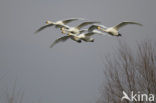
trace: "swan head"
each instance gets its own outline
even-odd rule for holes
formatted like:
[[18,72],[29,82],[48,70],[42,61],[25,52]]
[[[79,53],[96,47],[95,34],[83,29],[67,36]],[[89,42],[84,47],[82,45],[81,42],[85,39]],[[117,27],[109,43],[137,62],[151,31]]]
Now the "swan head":
[[66,34],[65,28],[63,27],[62,27],[59,29],[63,32],[60,33],[65,34]]
[[96,28],[99,30],[101,30],[101,27],[99,26]]
[[66,33],[63,29],[61,33],[63,34],[67,34]]
[[63,31],[60,33],[65,34],[65,32]]
[[44,23],[48,24],[52,24],[53,22],[48,20]]

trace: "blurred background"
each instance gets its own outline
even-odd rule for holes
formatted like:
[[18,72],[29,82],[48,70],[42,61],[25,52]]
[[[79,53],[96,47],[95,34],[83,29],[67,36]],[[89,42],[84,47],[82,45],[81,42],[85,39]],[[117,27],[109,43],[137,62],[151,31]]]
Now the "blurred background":
[[[19,103],[21,101],[24,103],[64,103],[96,103],[101,96],[101,89],[105,83],[105,56],[111,56],[120,45],[120,41],[130,45],[132,50],[138,49],[137,43],[146,39],[153,42],[155,46],[156,30],[156,22],[155,20],[156,16],[155,12],[156,8],[156,1],[152,0],[151,1],[143,0],[141,1],[133,0],[66,0],[1,0],[0,3],[0,74],[0,99],[1,103],[6,103],[7,98],[10,98],[10,101],[13,101],[13,94]],[[107,36],[101,37],[103,36],[94,35],[95,41],[94,43],[86,43],[84,42],[80,44],[70,40],[64,43],[60,43],[52,48],[48,48],[54,40],[62,35],[60,31],[54,28],[48,28],[37,34],[33,34],[38,28],[44,25],[46,20],[54,21],[71,18],[78,17],[85,18],[91,21],[99,21],[106,26],[112,26],[124,21],[135,21],[143,24],[143,27],[132,25],[127,26],[122,28],[120,31],[123,36],[119,38]],[[76,21],[69,24],[71,27],[79,24],[83,21]],[[22,98],[21,100],[17,98]]]

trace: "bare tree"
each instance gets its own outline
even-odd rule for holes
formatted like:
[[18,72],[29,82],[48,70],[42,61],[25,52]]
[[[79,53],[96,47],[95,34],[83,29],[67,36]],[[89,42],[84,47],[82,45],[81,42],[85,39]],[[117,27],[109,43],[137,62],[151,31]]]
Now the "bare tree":
[[0,103],[23,103],[23,100],[24,92],[20,92],[22,91],[16,88],[16,80],[15,83],[12,89],[11,90],[8,88],[7,87],[4,91],[6,92],[3,92],[1,96]]
[[4,103],[23,103],[23,100],[24,92],[21,92],[21,90],[16,90],[16,86],[15,85],[12,91],[13,92],[8,92],[7,90],[6,95],[6,101],[5,99],[6,102]]
[[[155,94],[156,96],[156,52],[154,48],[154,47],[150,41],[144,41],[142,42],[137,44],[137,48],[135,49],[130,49],[130,47],[123,42],[119,42],[119,48],[115,51],[114,55],[108,56],[106,56],[105,66],[104,77],[104,82],[101,94],[101,96],[97,101],[97,103],[132,103],[130,101],[126,100],[121,101],[121,97],[123,96],[123,91],[127,92],[125,93],[130,93],[132,90],[134,93],[138,93],[151,94]],[[139,101],[141,102],[134,101],[133,103],[145,103],[149,103],[146,101]],[[136,53],[135,51],[136,49]]]

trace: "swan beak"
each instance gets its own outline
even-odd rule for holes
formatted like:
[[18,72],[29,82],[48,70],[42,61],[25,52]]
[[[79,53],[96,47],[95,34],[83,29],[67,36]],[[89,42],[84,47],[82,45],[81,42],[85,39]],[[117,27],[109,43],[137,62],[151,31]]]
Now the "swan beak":
[[99,30],[102,28],[99,26],[96,28]]
[[63,32],[65,30],[63,26],[61,29]]
[[122,36],[123,35],[119,33],[118,36]]
[[65,34],[66,33],[63,29],[62,32],[62,34]]
[[47,24],[51,24],[52,22],[47,20],[45,23]]
[[63,27],[59,29],[63,32],[61,33],[64,34],[66,33],[64,27]]

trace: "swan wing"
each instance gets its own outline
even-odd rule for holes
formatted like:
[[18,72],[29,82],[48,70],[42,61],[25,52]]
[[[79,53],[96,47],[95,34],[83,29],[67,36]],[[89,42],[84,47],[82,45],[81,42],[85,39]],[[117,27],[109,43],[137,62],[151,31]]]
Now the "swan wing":
[[69,23],[73,21],[80,20],[85,20],[82,18],[71,18],[69,19],[61,21],[65,24]]
[[122,22],[115,26],[113,28],[117,30],[124,26],[129,24],[133,24],[137,25],[142,26],[142,24],[135,22],[123,21],[125,22]]
[[83,35],[87,36],[91,36],[95,34],[102,35],[106,35],[106,34],[98,30],[94,30],[91,32],[89,32]]
[[88,30],[90,32],[91,32],[99,27],[97,26],[99,25],[93,25],[89,27]]
[[106,36],[104,35],[108,35],[104,32],[99,30],[93,30],[92,32],[96,34],[102,35]]
[[57,24],[58,27],[61,28],[69,29],[70,27],[68,25],[62,24]]
[[69,40],[69,36],[65,36],[61,37],[57,39],[51,44],[50,48],[51,48],[56,44],[60,42],[65,42],[68,38]]
[[83,27],[91,24],[99,23],[101,22],[84,22],[82,23],[75,28],[78,28],[79,29]]
[[108,28],[106,26],[97,24],[93,24],[95,25],[91,25],[88,29],[89,32],[91,32],[96,29],[98,29],[98,27],[103,28]]
[[82,29],[81,31],[80,29],[80,34],[84,33],[85,32],[89,30],[87,29]]
[[39,29],[34,32],[37,33],[48,27],[50,27],[54,25],[55,24],[49,24],[44,26],[43,26],[39,28]]
[[84,34],[86,36],[91,36],[97,33],[91,32]]

